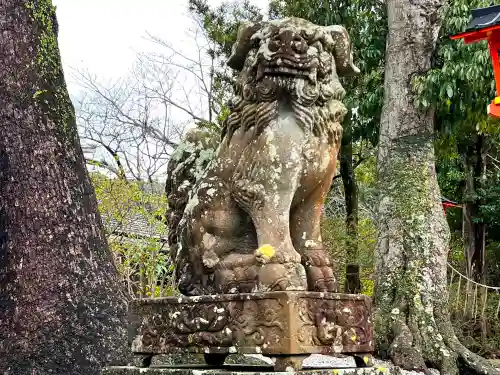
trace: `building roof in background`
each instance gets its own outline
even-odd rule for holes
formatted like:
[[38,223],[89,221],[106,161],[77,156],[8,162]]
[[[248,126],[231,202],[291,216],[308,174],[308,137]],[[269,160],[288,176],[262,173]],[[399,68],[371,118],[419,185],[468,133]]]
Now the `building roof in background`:
[[500,5],[490,6],[490,7],[474,9],[472,11],[472,19],[468,25],[465,31],[471,31],[480,30],[484,28],[489,27],[500,25]]
[[159,220],[156,222],[151,224],[143,215],[137,214],[132,214],[125,224],[119,222],[113,218],[105,218],[103,217],[106,228],[111,234],[118,235],[122,235],[128,237],[133,237],[143,239],[157,239],[162,242],[166,242],[167,238],[166,231],[159,231],[157,226],[167,226]]

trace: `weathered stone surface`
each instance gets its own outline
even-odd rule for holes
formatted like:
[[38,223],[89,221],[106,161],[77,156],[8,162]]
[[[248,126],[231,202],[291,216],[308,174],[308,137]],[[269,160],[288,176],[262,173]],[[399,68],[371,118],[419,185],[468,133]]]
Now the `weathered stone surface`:
[[[236,368],[232,369],[228,366],[224,369],[190,368],[150,368],[144,369],[132,367],[114,367],[102,369],[101,375],[281,375],[290,374],[290,372],[259,371],[257,370]],[[295,373],[299,375],[388,375],[403,375],[400,369],[392,367],[392,368],[375,367],[361,369],[357,368],[345,369],[330,369],[308,370],[303,370]]]
[[152,299],[132,301],[129,305],[129,338],[133,352],[139,354],[159,354],[185,352],[221,354],[240,353],[250,353],[271,355],[282,354],[292,355],[316,353],[367,353],[373,351],[373,333],[371,319],[371,299],[365,296],[317,292],[268,292],[260,293]]
[[199,131],[188,134],[187,140],[174,153],[169,164],[166,191],[168,198],[169,244],[176,267],[175,275],[182,295],[198,295],[286,290],[336,291],[337,284],[328,255],[321,241],[320,220],[323,204],[335,174],[342,129],[340,124],[347,110],[341,102],[345,92],[338,78],[343,75],[355,74],[359,71],[353,64],[348,34],[342,26],[318,26],[297,17],[254,24],[244,23],[241,27],[228,64],[240,73],[235,85],[235,95],[229,104],[231,112],[224,126],[221,139],[215,152],[213,141]]
[[[181,353],[179,354],[156,355],[152,357],[151,366],[172,366],[189,364],[194,365],[205,365],[205,360],[203,354],[191,353]],[[259,355],[230,354],[225,361],[225,364],[252,365],[266,366],[267,367],[273,364],[270,358]],[[136,362],[131,365],[140,367],[140,362]]]

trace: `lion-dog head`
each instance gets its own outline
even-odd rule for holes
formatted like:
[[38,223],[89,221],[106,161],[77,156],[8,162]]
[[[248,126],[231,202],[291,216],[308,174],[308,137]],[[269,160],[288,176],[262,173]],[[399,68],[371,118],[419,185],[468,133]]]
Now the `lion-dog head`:
[[227,65],[240,72],[235,85],[235,96],[230,102],[231,112],[223,132],[231,137],[233,132],[242,126],[247,129],[256,125],[257,129],[265,127],[270,119],[275,115],[280,101],[287,101],[293,109],[295,116],[305,129],[311,129],[317,137],[323,134],[329,137],[338,138],[340,123],[347,111],[340,101],[344,97],[345,92],[339,80],[339,76],[347,76],[359,73],[359,69],[354,65],[348,33],[343,26],[319,26],[299,18],[289,18],[281,20],[258,23],[245,23],[241,25]]

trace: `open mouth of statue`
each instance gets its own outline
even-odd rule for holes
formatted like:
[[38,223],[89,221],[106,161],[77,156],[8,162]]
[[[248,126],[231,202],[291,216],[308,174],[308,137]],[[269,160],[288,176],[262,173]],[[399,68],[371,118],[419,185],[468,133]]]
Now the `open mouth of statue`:
[[266,64],[259,64],[257,71],[256,79],[258,81],[265,77],[272,78],[277,78],[281,77],[283,78],[304,79],[308,79],[312,81],[316,80],[316,76],[317,74],[316,69],[306,68],[303,67],[299,68],[274,64],[270,65]]

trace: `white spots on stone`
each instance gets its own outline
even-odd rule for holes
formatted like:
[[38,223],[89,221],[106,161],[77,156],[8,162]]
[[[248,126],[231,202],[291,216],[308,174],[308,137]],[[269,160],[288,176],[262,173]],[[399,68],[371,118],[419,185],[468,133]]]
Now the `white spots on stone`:
[[279,207],[280,201],[281,198],[279,194],[275,194],[273,198],[273,201],[275,208]]
[[443,348],[440,349],[440,350],[444,357],[450,357],[450,353],[447,349]]
[[203,243],[204,247],[208,249],[212,249],[217,243],[217,238],[214,236],[208,233],[205,233],[202,238]]
[[258,346],[255,347],[255,352],[260,354],[261,352],[262,354],[262,351],[260,347]]
[[273,144],[269,144],[268,147],[268,151],[270,159],[272,159],[276,158],[277,154],[276,148]]
[[195,193],[188,202],[185,209],[185,212],[191,213],[196,206],[200,203],[197,193]]
[[304,244],[305,247],[308,248],[312,248],[316,246],[317,246],[317,245],[316,241],[312,240],[306,240]]
[[225,332],[227,335],[231,335],[232,331],[229,327],[226,327],[225,330]]
[[203,318],[199,318],[200,322],[204,324],[208,324],[209,322],[209,321]]
[[327,170],[327,169],[330,164],[330,156],[328,152],[324,152],[322,156],[321,163],[319,167],[319,170],[323,172]]
[[208,196],[213,197],[213,196],[216,192],[216,189],[215,188],[211,188],[207,190],[206,193]]
[[271,218],[268,218],[267,220],[268,224],[272,224],[273,222]]
[[188,180],[184,180],[180,186],[179,185],[179,190],[181,190],[181,191],[189,189],[191,186],[190,182]]
[[[214,251],[210,250],[207,250],[203,255],[202,260],[204,265],[208,268],[214,268],[220,261],[219,257],[217,255]],[[206,233],[204,236],[207,235]]]
[[350,309],[347,307],[345,307],[342,311],[342,312],[347,313],[351,313],[351,309]]
[[307,233],[305,232],[303,232],[302,237],[303,240],[305,240],[307,235]]
[[393,310],[392,308],[391,314],[394,315],[399,315],[400,312],[398,308],[394,308]]
[[288,366],[285,368],[285,372],[294,372],[294,368],[290,366]]
[[237,348],[234,346],[232,346],[228,348],[229,353],[233,353],[231,354],[237,353]]
[[222,308],[217,308],[216,310],[217,314],[218,312],[219,314],[224,312],[225,310],[225,309],[221,307]]
[[183,301],[181,297],[178,298],[178,303],[182,303],[182,301]]

